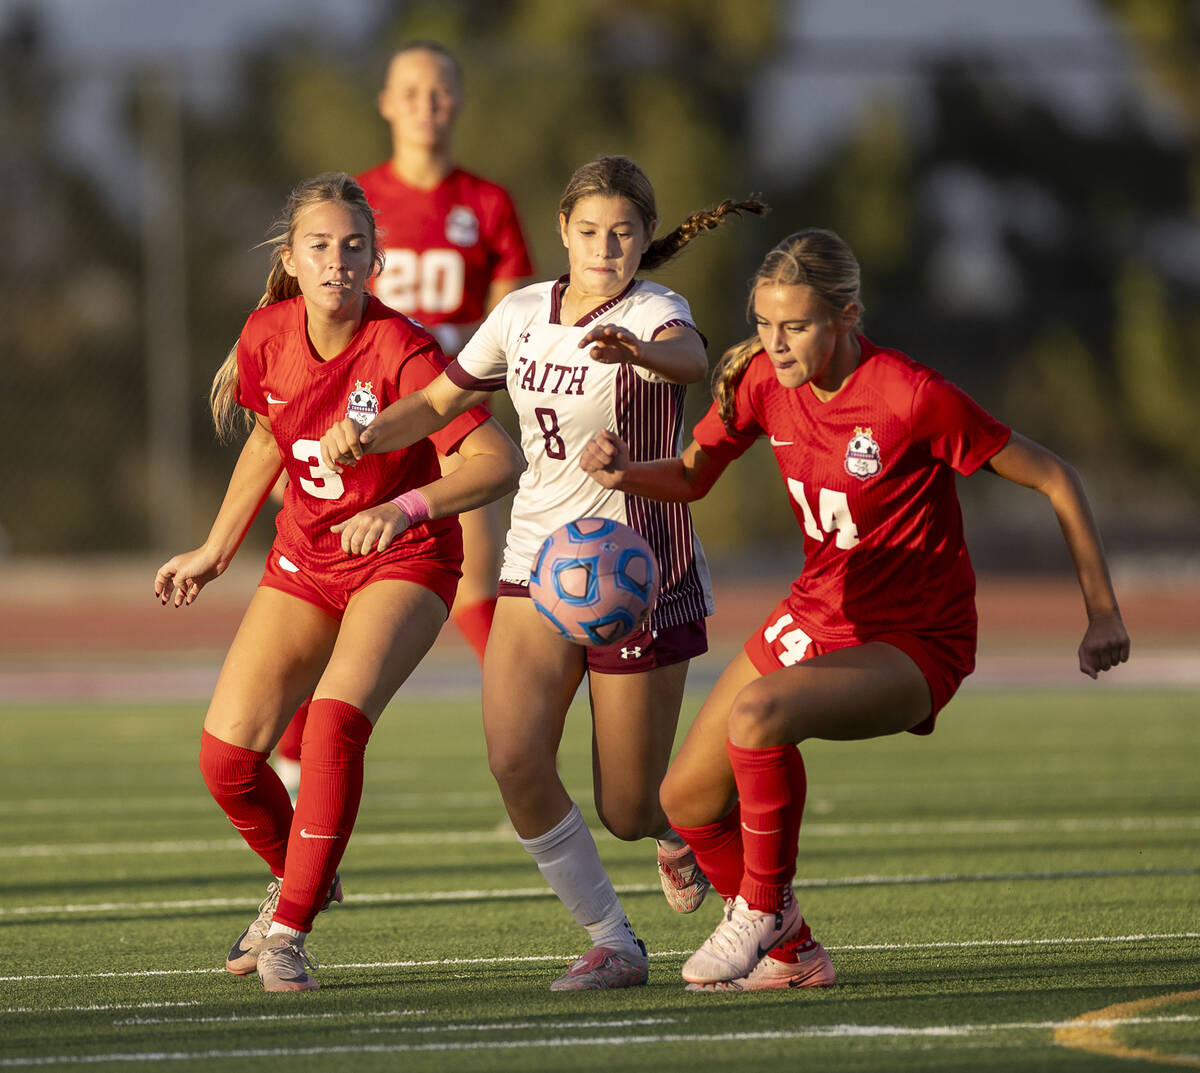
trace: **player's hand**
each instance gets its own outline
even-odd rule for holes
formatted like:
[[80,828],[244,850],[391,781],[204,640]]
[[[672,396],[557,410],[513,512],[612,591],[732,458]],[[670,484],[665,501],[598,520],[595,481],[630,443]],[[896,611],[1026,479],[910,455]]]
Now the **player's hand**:
[[192,604],[196,599],[202,587],[223,572],[215,555],[203,547],[174,557],[160,567],[155,577],[155,597],[165,606],[172,603],[176,608]]
[[1107,671],[1128,660],[1130,655],[1131,643],[1119,612],[1113,612],[1094,616],[1090,621],[1078,651],[1080,671],[1095,680],[1100,672]]
[[603,325],[591,329],[578,344],[581,349],[590,345],[589,357],[601,364],[638,363],[641,356],[641,340],[628,330],[616,325]]
[[331,527],[331,531],[341,536],[341,546],[344,553],[355,555],[368,555],[372,550],[384,551],[396,536],[400,535],[410,527],[410,519],[401,508],[393,503],[387,502],[367,509],[342,522]]
[[345,418],[334,425],[321,437],[320,444],[321,454],[325,466],[334,472],[341,473],[344,466],[354,466],[367,453],[361,436],[367,427],[349,418]]
[[580,467],[603,487],[611,489],[619,487],[629,466],[629,453],[627,444],[619,436],[608,430],[604,430],[586,444],[580,457]]

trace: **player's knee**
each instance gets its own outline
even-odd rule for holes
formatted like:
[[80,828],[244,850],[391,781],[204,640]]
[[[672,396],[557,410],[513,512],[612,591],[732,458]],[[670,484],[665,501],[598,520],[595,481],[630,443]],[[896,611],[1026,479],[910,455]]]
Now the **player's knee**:
[[547,779],[553,780],[555,772],[553,758],[548,762],[535,752],[521,748],[515,748],[509,743],[496,746],[489,745],[488,754],[489,768],[504,797],[508,798],[511,793],[527,792],[530,787],[539,787],[547,784]]
[[607,804],[597,806],[598,815],[605,828],[615,837],[623,841],[636,841],[660,833],[665,826],[665,820],[656,798],[652,795],[640,801],[624,801],[615,807]]
[[797,741],[794,714],[790,709],[784,707],[774,693],[762,688],[760,682],[753,682],[738,694],[730,710],[728,730],[730,740],[745,748],[767,748]]

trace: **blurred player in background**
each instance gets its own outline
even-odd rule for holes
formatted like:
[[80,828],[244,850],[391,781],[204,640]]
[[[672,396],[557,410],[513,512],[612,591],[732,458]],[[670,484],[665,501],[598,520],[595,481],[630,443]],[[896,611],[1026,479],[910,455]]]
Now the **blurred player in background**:
[[[527,466],[515,499],[500,578],[500,596],[484,665],[483,714],[489,761],[518,837],[573,918],[588,931],[593,947],[551,986],[554,991],[629,987],[647,982],[648,958],[600,861],[592,836],[558,775],[556,759],[568,707],[586,676],[592,708],[595,805],[604,825],[621,840],[656,837],[664,891],[674,907],[687,913],[698,906],[708,886],[685,843],[670,829],[659,803],[658,788],[670,757],[689,660],[707,649],[705,619],[712,609],[707,567],[686,507],[650,503],[601,490],[579,470],[579,452],[598,429],[617,428],[632,442],[637,457],[657,457],[680,446],[685,385],[705,377],[706,347],[683,297],[636,274],[665,264],[695,237],[742,210],[765,211],[761,202],[724,203],[712,211],[693,214],[668,235],[655,239],[658,218],[653,189],[643,171],[625,157],[602,157],[576,170],[562,197],[558,217],[570,272],[506,296],[444,374],[424,391],[389,407],[369,428],[344,420],[321,439],[324,459],[329,466],[361,464],[364,453],[402,448],[506,387],[518,416]],[[658,559],[663,587],[648,628],[616,645],[585,649],[550,633],[529,598],[528,583],[533,557],[548,532],[584,515],[600,515],[631,525],[648,540]]]
[[[331,172],[301,184],[292,192],[278,229],[265,293],[213,382],[212,403],[217,430],[230,433],[241,409],[251,430],[208,538],[200,548],[172,558],[158,570],[154,589],[162,604],[191,605],[206,584],[224,572],[283,467],[290,476],[265,572],[228,653],[204,722],[199,763],[209,791],[250,847],[264,859],[274,876],[258,916],[233,944],[225,968],[238,975],[257,971],[267,992],[317,989],[305,940],[317,913],[342,896],[337,870],[355,821],[362,790],[365,747],[382,709],[432,645],[449,613],[460,571],[462,548],[457,513],[510,492],[523,463],[516,446],[482,408],[464,414],[440,432],[343,475],[323,467],[317,435],[348,412],[367,423],[393,400],[418,391],[446,367],[434,338],[366,293],[366,282],[381,264],[373,214],[360,186],[348,175]],[[267,758],[300,700],[312,696],[305,729],[296,809]],[[442,478],[437,452],[458,452],[463,465]],[[387,518],[387,538],[381,538],[374,523],[381,513]]]
[[[521,287],[533,271],[513,201],[502,187],[455,165],[451,140],[465,98],[461,70],[455,55],[434,42],[415,42],[394,53],[379,100],[379,112],[391,127],[392,157],[357,177],[378,217],[386,263],[372,289],[385,304],[416,319],[438,339],[447,358],[455,357],[483,319],[504,296]],[[498,504],[461,515],[464,544],[463,574],[451,619],[482,660],[495,606],[503,523]]]
[[766,257],[753,282],[749,313],[757,333],[725,354],[714,375],[715,402],[682,457],[640,462],[612,432],[589,444],[582,465],[603,486],[668,502],[689,502],[705,495],[728,464],[761,437],[768,436],[804,537],[804,566],[790,591],[724,671],[693,724],[661,787],[665,811],[726,903],[724,918],[708,940],[683,966],[691,990],[752,990],[833,984],[834,966],[809,931],[791,890],[807,781],[797,743],[808,739],[855,740],[896,733],[930,734],[938,714],[974,666],[977,628],[974,576],[965,546],[954,478],[982,468],[1048,496],[1074,561],[1089,623],[1079,650],[1079,668],[1092,677],[1128,659],[1129,645],[1088,501],[1075,471],[1051,452],[1005,427],[934,371],[860,335],[859,267],[848,245],[829,231],[811,230],[790,235]]
[[[418,40],[398,50],[392,57],[378,104],[391,132],[392,157],[357,177],[375,213],[385,254],[384,270],[371,286],[383,303],[416,319],[438,339],[446,356],[454,357],[499,300],[524,283],[533,271],[513,201],[503,187],[457,167],[453,158],[453,132],[464,101],[462,72],[456,57],[439,43]],[[500,502],[465,512],[460,518],[464,543],[463,574],[450,619],[482,660],[495,608],[503,522]],[[274,763],[292,792],[297,782],[305,706],[301,707],[278,745]],[[443,470],[458,464],[454,455],[442,459]]]

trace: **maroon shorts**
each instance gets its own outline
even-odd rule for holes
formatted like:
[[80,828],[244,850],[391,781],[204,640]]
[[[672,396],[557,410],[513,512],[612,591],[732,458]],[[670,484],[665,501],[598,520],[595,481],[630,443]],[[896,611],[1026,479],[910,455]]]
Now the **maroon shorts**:
[[745,643],[744,650],[754,667],[765,675],[824,653],[872,642],[882,642],[899,649],[911,658],[921,672],[929,687],[932,701],[931,715],[908,730],[911,734],[932,734],[938,714],[950,700],[963,680],[973,671],[976,646],[976,630],[971,628],[956,632],[900,632],[882,633],[855,639],[819,639],[810,635],[796,617],[786,597],[775,608],[760,627]]
[[423,557],[382,557],[377,552],[363,557],[349,568],[338,572],[336,577],[315,575],[298,566],[273,546],[267,557],[265,570],[259,584],[305,600],[340,621],[351,597],[371,583],[383,580],[401,580],[413,582],[430,590],[446,604],[448,611],[453,602],[461,572],[454,560],[438,561]]
[[[647,630],[639,631],[617,644],[601,646],[580,646],[584,652],[588,670],[606,674],[633,674],[671,665],[691,659],[708,651],[706,621],[700,619],[653,631]],[[530,598],[528,585],[501,581],[498,590],[498,597]]]

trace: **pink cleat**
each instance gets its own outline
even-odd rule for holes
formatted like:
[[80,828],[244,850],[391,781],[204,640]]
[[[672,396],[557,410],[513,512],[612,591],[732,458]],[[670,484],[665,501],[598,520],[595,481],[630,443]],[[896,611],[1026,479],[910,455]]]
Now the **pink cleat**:
[[[804,952],[789,950],[793,943],[785,943],[776,951],[760,960],[747,976],[731,980],[708,983],[688,983],[684,989],[691,992],[742,991],[801,988],[830,987],[835,983],[835,970],[832,962],[822,945],[817,943]],[[781,956],[795,957],[794,961],[781,960]]]
[[569,966],[567,973],[551,984],[550,991],[600,990],[646,985],[648,978],[648,957],[643,943],[638,939],[639,954],[597,945]]

